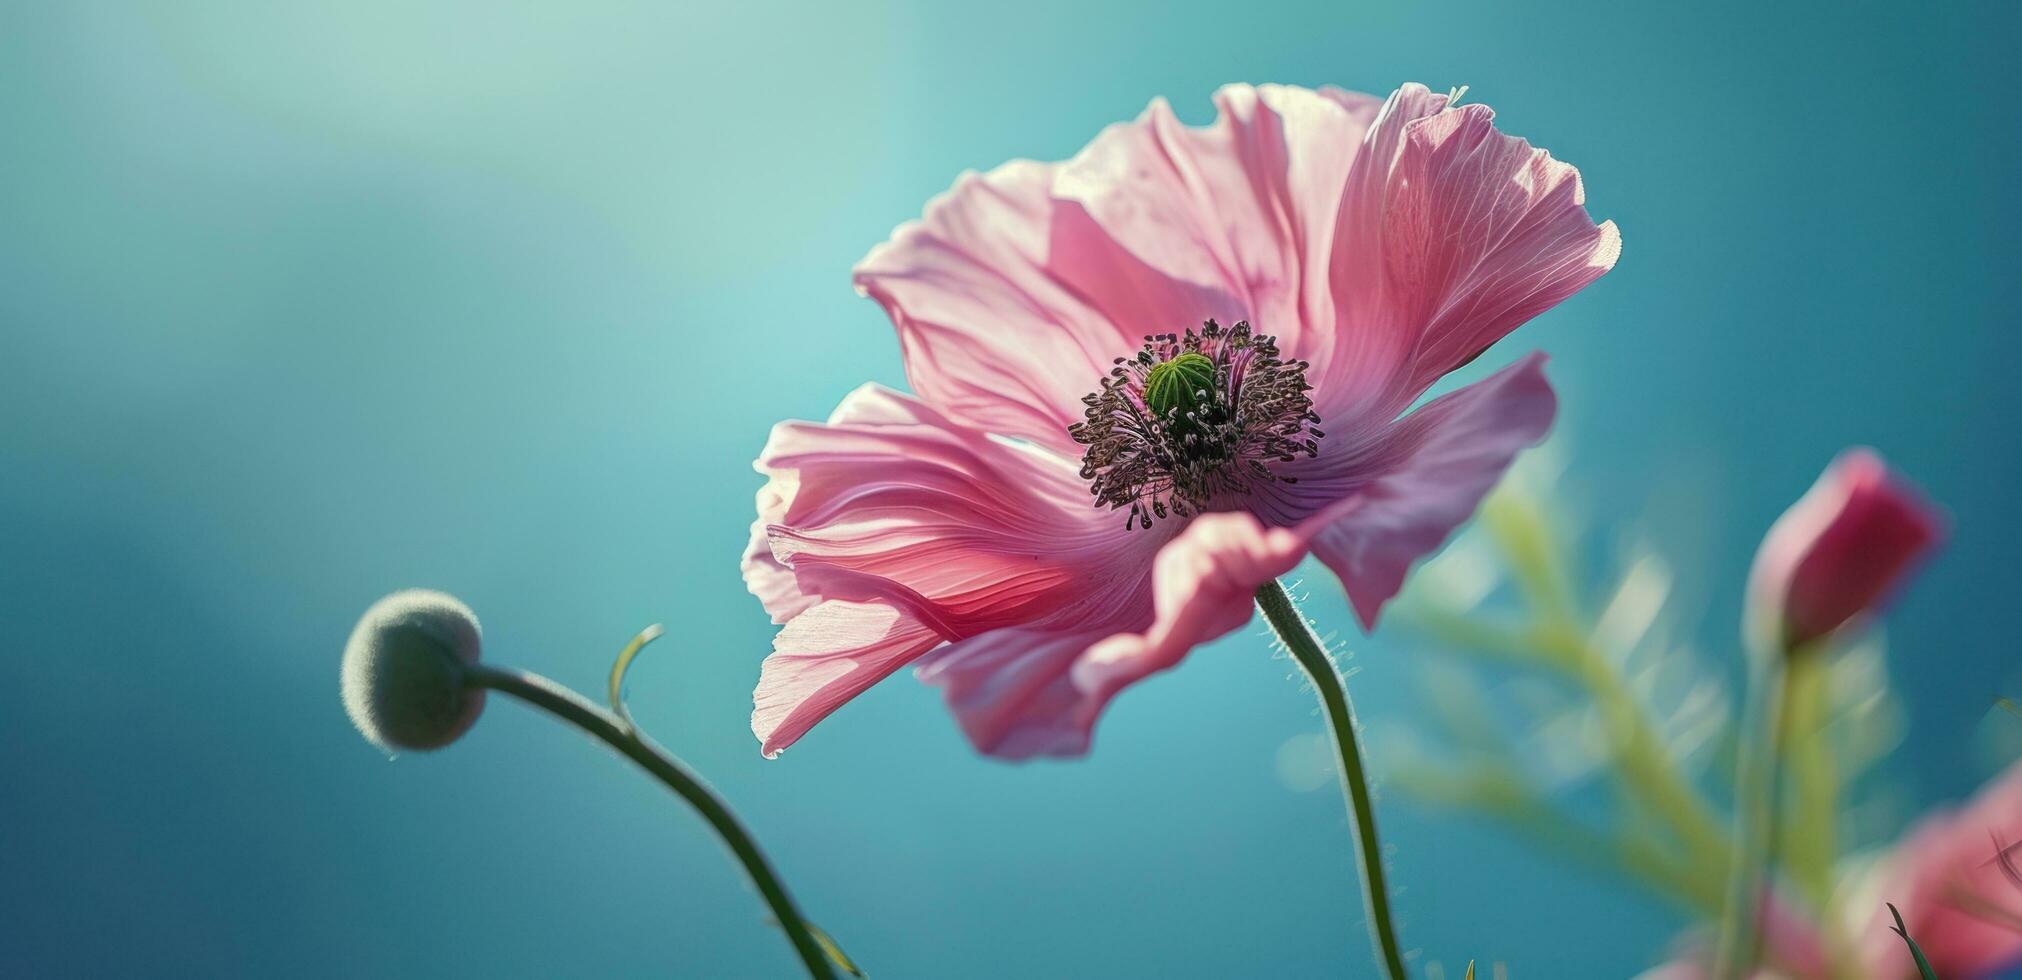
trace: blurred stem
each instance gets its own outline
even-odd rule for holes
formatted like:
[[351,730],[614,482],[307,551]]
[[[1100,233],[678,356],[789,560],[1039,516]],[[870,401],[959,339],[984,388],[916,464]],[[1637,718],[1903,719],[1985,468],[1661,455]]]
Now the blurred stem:
[[1552,664],[1584,688],[1597,708],[1611,744],[1616,748],[1616,765],[1624,786],[1637,797],[1645,810],[1665,822],[1689,851],[1694,867],[1721,867],[1728,858],[1728,842],[1710,806],[1678,769],[1639,700],[1628,687],[1612,658],[1598,647],[1582,621],[1568,582],[1574,577],[1569,562],[1556,545],[1544,515],[1533,503],[1511,494],[1497,494],[1482,509],[1484,523],[1508,561],[1513,580],[1539,624],[1534,630],[1534,644],[1549,654]]
[[1514,494],[1495,494],[1483,506],[1481,512],[1483,522],[1509,563],[1513,580],[1529,605],[1535,609],[1550,610],[1570,616],[1576,612],[1570,585],[1570,570],[1556,546],[1548,521],[1534,502]]
[[1318,692],[1339,757],[1341,781],[1356,829],[1360,875],[1370,930],[1379,960],[1390,980],[1404,980],[1407,976],[1394,928],[1371,795],[1357,741],[1356,721],[1341,675],[1321,642],[1282,585],[1272,580],[1258,589],[1255,602],[1280,641],[1286,646]]
[[1780,842],[1780,852],[1797,888],[1816,913],[1829,976],[1847,977],[1853,970],[1835,892],[1835,864],[1838,854],[1840,776],[1830,734],[1832,660],[1828,649],[1802,651],[1788,662],[1785,694],[1787,737],[1781,769],[1789,783],[1788,818],[1772,829]]
[[1625,786],[1639,798],[1645,810],[1665,822],[1685,846],[1696,866],[1719,868],[1726,862],[1730,844],[1710,806],[1678,769],[1635,694],[1628,687],[1612,659],[1569,622],[1547,632],[1548,639],[1564,657],[1563,669],[1586,690],[1596,707],[1611,744],[1616,748],[1616,766]]
[[1439,642],[1444,648],[1493,664],[1511,666],[1538,666],[1540,652],[1532,632],[1500,624],[1485,622],[1460,612],[1428,605],[1409,607],[1408,613],[1414,625]]
[[1715,980],[1736,980],[1747,975],[1760,960],[1765,893],[1775,859],[1779,823],[1780,767],[1788,740],[1791,690],[1785,657],[1781,650],[1756,650],[1749,659],[1755,664],[1740,736],[1741,756],[1736,777],[1734,846],[1715,953]]
[[1814,909],[1825,910],[1833,892],[1833,863],[1836,855],[1837,775],[1826,730],[1829,705],[1829,661],[1823,656],[1803,656],[1790,661],[1785,687],[1785,712],[1788,735],[1782,765],[1790,784],[1790,819],[1777,829],[1794,881]]
[[1420,799],[1496,818],[1522,834],[1596,871],[1623,872],[1692,912],[1710,916],[1718,912],[1722,898],[1723,880],[1683,866],[1645,837],[1601,831],[1579,821],[1529,791],[1525,784],[1499,769],[1481,767],[1460,776],[1407,771],[1396,776],[1401,788]]
[[743,868],[787,934],[809,975],[817,980],[836,980],[832,964],[756,843],[722,799],[698,775],[614,715],[558,683],[531,672],[478,664],[468,668],[468,684],[509,694],[550,713],[596,737],[650,773],[691,805],[713,828]]

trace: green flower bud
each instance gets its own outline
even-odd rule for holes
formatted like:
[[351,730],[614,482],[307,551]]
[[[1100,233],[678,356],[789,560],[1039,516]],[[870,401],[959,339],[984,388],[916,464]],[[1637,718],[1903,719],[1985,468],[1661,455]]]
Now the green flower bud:
[[464,685],[467,668],[479,660],[482,633],[473,612],[455,597],[431,590],[407,590],[386,596],[370,607],[352,632],[341,661],[341,695],[350,720],[368,740],[387,750],[433,750],[450,744],[471,727],[483,707],[484,691]]

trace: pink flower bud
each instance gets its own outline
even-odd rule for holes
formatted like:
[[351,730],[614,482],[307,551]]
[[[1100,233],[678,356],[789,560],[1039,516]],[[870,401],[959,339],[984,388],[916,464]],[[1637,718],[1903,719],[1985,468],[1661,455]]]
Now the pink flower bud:
[[1784,651],[1794,651],[1882,605],[1920,558],[1943,538],[1943,520],[1915,489],[1896,478],[1874,451],[1855,447],[1836,457],[1809,492],[1776,521],[1760,546],[1749,581],[1751,632]]

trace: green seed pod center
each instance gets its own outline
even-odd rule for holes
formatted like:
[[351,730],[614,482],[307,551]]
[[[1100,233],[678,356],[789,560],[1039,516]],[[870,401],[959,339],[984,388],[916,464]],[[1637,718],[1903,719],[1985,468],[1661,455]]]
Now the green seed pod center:
[[1161,419],[1184,418],[1187,414],[1200,411],[1212,397],[1215,381],[1215,364],[1209,357],[1196,352],[1187,352],[1152,367],[1145,379],[1145,404]]

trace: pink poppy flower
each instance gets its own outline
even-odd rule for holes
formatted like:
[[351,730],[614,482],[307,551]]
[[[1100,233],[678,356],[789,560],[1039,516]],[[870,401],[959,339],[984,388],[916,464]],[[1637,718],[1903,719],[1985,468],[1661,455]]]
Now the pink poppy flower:
[[978,749],[1008,758],[1085,753],[1096,716],[1116,692],[1249,620],[1254,590],[1313,553],[1339,576],[1364,623],[1372,624],[1411,566],[1468,517],[1517,452],[1545,435],[1556,407],[1537,355],[1403,415],[1430,385],[1611,268],[1620,250],[1616,228],[1589,219],[1576,169],[1494,128],[1492,111],[1409,85],[1385,100],[1336,90],[1232,86],[1217,93],[1218,120],[1188,129],[1158,100],[1137,121],[1110,127],[1067,163],[1015,162],[964,177],[859,264],[854,280],[896,323],[913,396],[870,386],[849,394],[827,422],[778,425],[755,466],[766,478],[743,570],[781,630],[755,692],[754,729],[767,756],[781,751],[841,704],[907,663],[943,695]]
[[[2022,762],[1982,788],[1964,809],[1927,815],[1894,846],[1882,869],[1879,900],[1896,904],[1909,931],[1929,960],[1937,976],[1957,980],[1985,977],[2022,962],[2022,850],[2013,847],[2022,841]],[[1883,980],[1918,977],[1919,973],[1904,943],[1888,928],[1894,923],[1886,908],[1878,907],[1860,936],[1870,976]]]
[[1856,447],[1843,453],[1830,464],[1815,485],[1773,525],[1760,547],[1750,578],[1751,630],[1788,650],[1803,646],[1878,608],[1926,553],[1938,544],[1943,535],[1941,519],[1914,489],[1896,477],[1873,451]]

